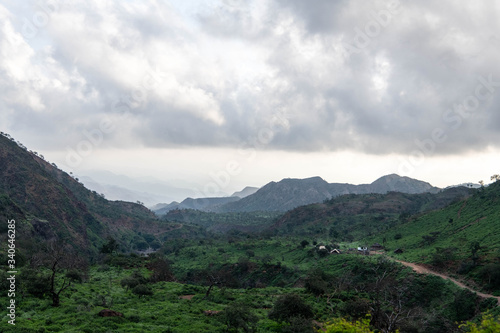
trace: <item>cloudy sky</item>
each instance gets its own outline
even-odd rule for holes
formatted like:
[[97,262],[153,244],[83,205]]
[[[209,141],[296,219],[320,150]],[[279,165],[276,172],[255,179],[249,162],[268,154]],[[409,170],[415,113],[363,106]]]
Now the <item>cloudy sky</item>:
[[368,183],[389,172],[429,181],[437,187],[483,179],[500,172],[500,6],[499,1],[437,1],[247,0],[82,1],[32,1],[0,0],[0,128],[66,170],[82,175],[99,169],[134,177],[146,176],[198,188],[202,194],[218,191],[230,193],[246,185],[261,186],[274,179],[320,176],[330,182]]

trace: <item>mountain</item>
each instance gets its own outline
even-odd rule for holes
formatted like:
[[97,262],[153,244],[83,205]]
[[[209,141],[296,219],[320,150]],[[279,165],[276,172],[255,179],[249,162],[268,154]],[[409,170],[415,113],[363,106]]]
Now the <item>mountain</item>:
[[[160,238],[174,226],[160,222],[152,212],[142,205],[128,202],[107,200],[97,193],[89,190],[76,180],[53,164],[48,163],[40,156],[29,151],[4,135],[0,135],[0,217],[5,220],[16,219],[16,233],[20,243],[43,242],[50,240],[62,240],[81,250],[82,253],[96,253],[107,237],[111,236],[116,239],[127,249],[132,249],[136,243],[145,241],[141,235],[149,234],[154,235],[152,239]],[[6,238],[4,227],[0,232],[2,238]]]
[[243,198],[253,194],[259,190],[259,189],[260,188],[247,186],[243,190],[236,192],[231,195],[232,197],[236,197]]
[[392,191],[406,193],[422,193],[426,192],[435,193],[439,191],[439,188],[434,187],[428,183],[410,178],[392,174],[380,178],[369,184],[354,185],[350,184],[334,183],[329,183],[319,177],[315,177],[304,179],[284,179],[279,182],[271,182],[266,185],[253,194],[234,202],[228,203],[217,208],[216,211],[221,212],[276,211],[286,211],[302,205],[321,202],[340,195],[347,194],[386,193]]
[[180,203],[174,202],[167,204],[161,204],[154,206],[153,211],[158,215],[163,215],[170,211],[174,210],[183,209],[193,209],[197,210],[210,212],[215,211],[221,206],[228,203],[236,201],[240,199],[239,197],[216,197],[214,198],[199,198],[195,199],[191,198],[187,198]]

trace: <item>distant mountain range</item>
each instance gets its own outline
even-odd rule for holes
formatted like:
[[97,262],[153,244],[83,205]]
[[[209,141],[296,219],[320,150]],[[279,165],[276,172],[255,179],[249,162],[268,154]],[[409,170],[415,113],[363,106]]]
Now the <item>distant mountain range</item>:
[[242,198],[234,197],[193,199],[189,198],[179,203],[164,204],[153,209],[157,214],[161,215],[175,209],[196,209],[211,212],[237,212],[270,211],[284,212],[299,206],[321,202],[345,194],[357,194],[397,192],[412,194],[429,192],[436,193],[441,190],[425,182],[407,177],[402,177],[395,174],[391,174],[380,178],[369,184],[356,185],[344,183],[329,183],[319,177],[315,177],[304,179],[284,179],[278,182],[271,182],[251,194]]

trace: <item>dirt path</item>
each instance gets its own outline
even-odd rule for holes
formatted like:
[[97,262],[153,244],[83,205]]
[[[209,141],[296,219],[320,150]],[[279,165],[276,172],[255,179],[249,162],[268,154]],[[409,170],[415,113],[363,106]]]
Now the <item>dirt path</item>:
[[424,266],[395,259],[391,258],[393,260],[413,269],[416,272],[420,274],[431,274],[451,281],[455,284],[460,287],[468,290],[475,293],[479,296],[485,298],[493,298],[497,299],[499,306],[500,304],[500,297],[489,294],[482,293],[475,290],[467,286],[461,282],[446,275],[441,273],[436,272],[425,267]]

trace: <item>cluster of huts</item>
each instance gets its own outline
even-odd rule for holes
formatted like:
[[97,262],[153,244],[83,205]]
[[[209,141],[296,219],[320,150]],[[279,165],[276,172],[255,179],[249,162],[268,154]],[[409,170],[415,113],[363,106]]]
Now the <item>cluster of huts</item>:
[[[365,255],[369,255],[371,250],[372,251],[380,251],[386,249],[382,245],[378,243],[375,243],[369,247],[358,247],[357,249],[351,248],[350,248],[345,252],[350,253],[360,253]],[[339,249],[336,248],[330,249],[323,245],[321,245],[317,247],[317,251],[327,252],[330,254],[342,254],[343,252]],[[394,251],[395,255],[396,254],[404,253],[402,249],[399,248]]]

